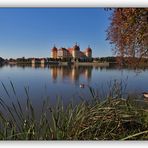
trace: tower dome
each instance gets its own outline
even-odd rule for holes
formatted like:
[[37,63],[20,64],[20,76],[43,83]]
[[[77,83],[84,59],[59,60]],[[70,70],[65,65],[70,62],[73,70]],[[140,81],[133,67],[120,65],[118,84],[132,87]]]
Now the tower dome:
[[57,59],[55,58],[57,58],[57,54],[58,50],[55,46],[51,49],[51,58]]
[[55,46],[54,46],[52,49],[53,52],[58,50],[57,49]]
[[73,48],[74,51],[80,51],[80,47],[76,44],[78,43],[76,43]]
[[88,49],[87,47],[86,52],[92,52],[92,50],[88,45]]
[[88,47],[85,51],[85,53],[86,57],[91,58],[92,58],[92,50],[88,45]]

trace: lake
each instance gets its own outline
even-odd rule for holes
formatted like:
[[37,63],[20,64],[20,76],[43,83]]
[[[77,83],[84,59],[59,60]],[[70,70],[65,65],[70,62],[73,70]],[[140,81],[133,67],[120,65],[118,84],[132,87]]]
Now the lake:
[[[90,90],[89,92],[88,86],[90,86],[96,90],[101,97],[109,92],[109,85],[115,81],[113,80],[123,81],[123,86],[127,85],[123,93],[136,93],[140,94],[144,91],[148,91],[148,69],[136,71],[132,69],[121,69],[110,67],[105,67],[79,66],[70,66],[72,67],[64,66],[57,66],[55,65],[35,67],[36,66],[12,66],[8,65],[6,66],[0,67],[0,81],[3,82],[8,91],[11,97],[11,101],[6,92],[0,83],[0,97],[4,99],[4,100],[8,102],[15,101],[16,97],[13,93],[13,90],[9,82],[12,81],[16,91],[17,95],[23,104],[26,100],[26,94],[23,87],[29,88],[29,95],[36,107],[39,106],[43,99],[49,96],[52,102],[56,102],[55,101],[57,97],[62,97],[64,102],[68,102],[73,99],[78,101],[82,98],[87,99],[91,97]],[[85,86],[84,88],[80,88],[80,84],[84,84]]]

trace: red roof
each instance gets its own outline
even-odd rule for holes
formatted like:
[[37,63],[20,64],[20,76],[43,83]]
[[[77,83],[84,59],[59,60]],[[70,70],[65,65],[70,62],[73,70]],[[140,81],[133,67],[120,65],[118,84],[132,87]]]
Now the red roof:
[[88,52],[92,52],[92,49],[89,47],[84,51]]
[[60,48],[59,50],[63,51],[67,51],[67,49],[65,48]]
[[54,46],[52,49],[52,51],[57,51],[57,48]]
[[74,48],[68,48],[69,53],[72,53],[73,49]]

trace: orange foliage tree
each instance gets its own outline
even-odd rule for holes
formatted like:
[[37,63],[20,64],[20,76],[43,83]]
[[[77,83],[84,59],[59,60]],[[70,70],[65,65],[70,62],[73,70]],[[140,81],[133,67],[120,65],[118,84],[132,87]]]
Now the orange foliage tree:
[[[112,45],[113,43],[113,50],[116,55],[122,59],[129,59],[127,60],[130,64],[134,64],[134,61],[139,61],[143,58],[147,58],[148,56],[148,8],[114,8],[112,13],[110,26],[108,27],[107,34],[107,41],[108,39]],[[139,60],[134,60],[134,59],[138,59]]]

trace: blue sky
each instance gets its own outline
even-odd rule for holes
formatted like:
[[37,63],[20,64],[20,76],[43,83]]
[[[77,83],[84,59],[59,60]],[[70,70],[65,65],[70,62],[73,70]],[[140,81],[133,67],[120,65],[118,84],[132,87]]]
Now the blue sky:
[[93,57],[108,56],[112,55],[111,47],[106,39],[106,30],[110,23],[109,18],[112,12],[110,11],[106,11],[102,8],[0,8],[0,57],[8,58],[26,57],[50,57],[50,51],[54,44],[59,48],[62,47],[72,47],[76,42],[80,45],[80,49],[83,50],[89,46],[93,49]]

